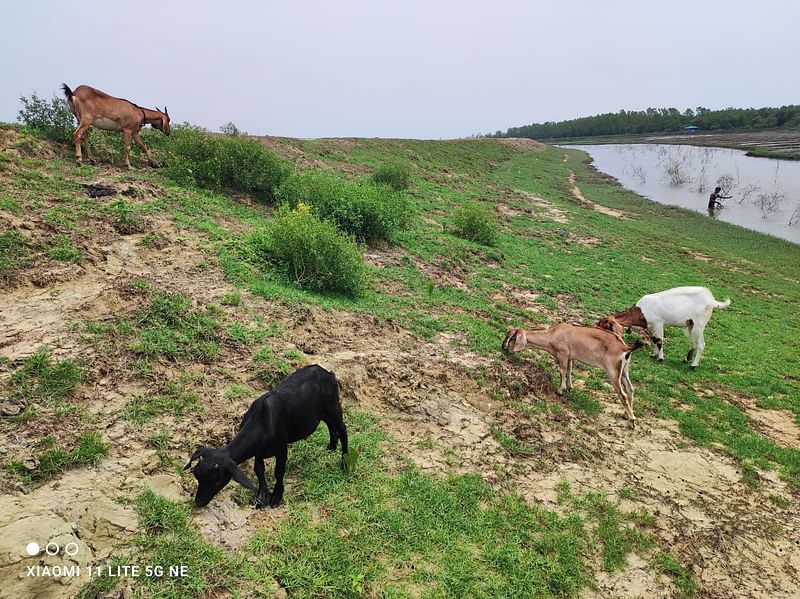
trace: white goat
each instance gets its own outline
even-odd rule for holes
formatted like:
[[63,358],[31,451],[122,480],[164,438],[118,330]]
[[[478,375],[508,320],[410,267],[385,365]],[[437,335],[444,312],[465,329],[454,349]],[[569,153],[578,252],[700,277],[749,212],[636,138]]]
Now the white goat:
[[[704,337],[704,330],[711,317],[714,308],[723,309],[730,305],[730,299],[720,302],[716,301],[711,291],[704,287],[694,286],[692,287],[679,287],[644,296],[632,307],[613,316],[623,327],[638,326],[647,328],[651,334],[654,345],[653,357],[663,362],[664,326],[678,326],[686,329],[690,339],[690,349],[684,361],[693,368],[697,367],[705,346]],[[597,323],[599,327],[608,329],[606,318]]]
[[557,393],[560,395],[572,389],[571,373],[574,360],[593,366],[603,368],[606,372],[623,405],[625,416],[633,426],[636,420],[632,408],[634,396],[629,374],[631,354],[644,344],[638,340],[632,345],[627,345],[619,334],[594,327],[584,327],[566,323],[561,323],[545,329],[527,331],[519,328],[511,328],[503,341],[502,348],[505,352],[517,352],[529,345],[545,350],[555,358],[560,369],[561,381]]

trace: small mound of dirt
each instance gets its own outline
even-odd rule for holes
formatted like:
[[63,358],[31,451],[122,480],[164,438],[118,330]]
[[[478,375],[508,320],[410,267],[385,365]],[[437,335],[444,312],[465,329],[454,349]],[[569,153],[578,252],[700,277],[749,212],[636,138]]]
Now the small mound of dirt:
[[529,138],[499,138],[497,141],[505,145],[509,145],[519,151],[526,152],[536,152],[541,151],[547,148],[545,144]]

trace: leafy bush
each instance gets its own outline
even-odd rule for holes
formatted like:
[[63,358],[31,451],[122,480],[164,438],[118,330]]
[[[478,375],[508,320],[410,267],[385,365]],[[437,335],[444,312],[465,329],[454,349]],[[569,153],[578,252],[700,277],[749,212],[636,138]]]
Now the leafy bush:
[[23,124],[44,137],[55,141],[71,143],[74,138],[74,131],[76,126],[74,117],[65,99],[54,97],[49,101],[39,97],[35,93],[29,97],[20,96],[22,107],[19,111],[18,118]]
[[362,257],[362,251],[353,238],[340,234],[332,224],[318,219],[306,204],[299,204],[293,211],[284,205],[279,209],[275,218],[267,228],[252,233],[249,238],[249,246],[261,261],[271,260],[291,280],[302,287],[316,291],[333,291],[357,296],[365,289],[367,282],[367,269]]
[[400,191],[408,189],[410,182],[410,169],[405,165],[395,163],[383,165],[377,168],[373,174],[372,181],[377,184],[385,184],[390,186],[396,191]]
[[288,175],[290,168],[256,140],[232,135],[219,136],[210,134],[198,128],[189,126],[175,126],[169,143],[160,143],[164,148],[168,165],[167,174],[179,183],[209,187],[226,187],[237,190],[261,194],[267,200],[273,199],[277,188]]
[[377,238],[389,239],[395,231],[406,226],[409,220],[411,209],[410,201],[405,195],[393,193],[389,187],[384,185],[374,186],[359,182],[351,182],[344,180],[332,173],[322,172],[312,172],[303,174],[294,174],[283,183],[276,194],[277,199],[294,208],[302,203],[312,207],[317,215],[324,220],[330,220],[341,230],[352,235],[361,240]]
[[463,208],[456,213],[454,219],[454,233],[461,238],[480,243],[489,246],[495,246],[498,236],[498,228],[495,215],[489,210],[477,204],[472,204]]
[[234,136],[247,135],[247,132],[241,130],[231,121],[220,127],[220,132],[227,135]]

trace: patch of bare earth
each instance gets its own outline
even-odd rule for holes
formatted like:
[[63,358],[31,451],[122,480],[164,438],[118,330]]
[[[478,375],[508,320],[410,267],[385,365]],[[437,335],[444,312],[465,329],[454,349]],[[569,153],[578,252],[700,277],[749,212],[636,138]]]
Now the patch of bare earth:
[[631,220],[632,217],[628,214],[622,211],[598,204],[586,198],[576,183],[576,177],[574,171],[570,171],[569,181],[572,186],[572,194],[579,203],[596,211],[609,216],[623,220]]
[[499,138],[497,141],[505,145],[509,145],[517,150],[525,152],[535,152],[544,150],[547,146],[544,144],[535,140],[526,138]]
[[696,392],[711,395],[720,395],[724,400],[734,404],[749,417],[753,428],[779,445],[800,450],[800,428],[794,415],[790,410],[767,409],[757,406],[758,398],[752,395],[736,392],[726,388],[707,389],[702,391],[695,387]]
[[[504,192],[504,197],[512,200],[520,205],[520,210],[528,214],[540,214],[553,221],[566,225],[569,221],[564,211],[545,199],[532,193],[522,190],[508,190]],[[507,205],[503,203],[498,203],[498,210],[515,210],[516,208]],[[499,206],[505,206],[505,208],[499,208]]]

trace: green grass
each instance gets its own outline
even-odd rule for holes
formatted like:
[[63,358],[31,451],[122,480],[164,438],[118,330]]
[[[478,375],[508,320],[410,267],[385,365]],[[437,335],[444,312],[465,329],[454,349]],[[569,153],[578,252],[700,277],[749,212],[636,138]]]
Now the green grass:
[[209,363],[219,357],[221,350],[219,337],[217,331],[219,324],[208,312],[192,309],[190,299],[185,295],[178,293],[173,294],[156,291],[151,298],[149,304],[137,314],[134,320],[134,338],[127,347],[135,353],[147,357],[155,357],[162,356],[174,359],[195,359]]
[[4,469],[27,483],[39,484],[55,476],[68,468],[89,464],[94,464],[107,454],[108,447],[98,432],[87,432],[78,437],[72,450],[58,446],[52,437],[42,437],[37,444],[37,451],[34,455],[35,464],[31,469],[18,459],[13,458],[5,463]]
[[[358,248],[379,257],[357,295],[302,287],[276,265],[271,246],[255,257],[247,236],[276,222],[271,208],[210,190],[172,184],[160,171],[143,174],[164,189],[146,210],[163,213],[204,248],[206,268],[220,266],[232,289],[214,306],[194,305],[188,297],[161,292],[145,284],[126,287],[143,305],[140,310],[90,331],[88,336],[135,355],[130,369],[155,389],[128,413],[145,422],[190,409],[191,401],[166,397],[156,375],[162,362],[213,362],[224,350],[243,356],[252,372],[271,387],[304,358],[269,345],[241,301],[243,293],[300,314],[310,305],[391,321],[425,341],[444,331],[458,336],[447,352],[473,351],[487,366],[470,372],[484,394],[500,400],[519,417],[570,430],[575,416],[583,429],[617,400],[594,369],[574,373],[587,383],[568,398],[550,400],[521,385],[522,374],[542,365],[557,383],[557,372],[548,356],[532,349],[512,358],[513,374],[500,376],[499,343],[509,325],[536,326],[577,319],[587,323],[633,304],[642,294],[679,285],[709,285],[718,298],[732,297],[731,309],[716,311],[706,331],[707,347],[699,370],[691,372],[681,363],[689,345],[680,332],[667,331],[665,364],[656,363],[637,352],[630,373],[637,393],[634,408],[641,423],[661,418],[675,421],[687,444],[723,449],[738,461],[745,483],[761,494],[764,470],[774,470],[795,489],[800,488],[800,452],[758,432],[743,406],[788,410],[800,423],[800,350],[797,345],[800,263],[797,246],[686,211],[642,200],[592,171],[579,152],[557,149],[522,154],[491,139],[442,142],[359,140],[346,146],[323,140],[287,141],[310,161],[323,160],[346,176],[391,163],[414,164],[406,197],[418,217],[394,234],[391,247]],[[474,475],[430,478],[408,463],[376,423],[360,414],[348,414],[348,427],[362,458],[354,475],[342,476],[337,455],[324,452],[325,431],[291,447],[285,518],[258,533],[240,553],[208,545],[191,524],[166,505],[146,517],[138,550],[178,561],[205,555],[212,567],[199,567],[183,582],[152,579],[138,582],[149,596],[195,597],[220,592],[270,594],[273,577],[294,596],[574,596],[593,583],[596,568],[619,572],[632,552],[642,555],[686,596],[699,590],[690,569],[654,540],[654,517],[644,511],[625,512],[607,496],[563,492],[559,514],[526,504],[512,493],[489,488]],[[15,202],[6,209],[49,210],[39,196],[56,195],[65,209],[49,215],[78,240],[91,215],[68,177],[94,175],[92,167],[48,166],[15,156],[8,164]],[[462,211],[477,204],[486,207],[498,226],[491,246],[457,236],[452,225]],[[627,212],[629,220],[615,219],[575,203],[568,177],[572,170],[584,194],[594,202]],[[513,460],[536,448],[495,426],[491,433]],[[244,402],[251,394],[235,375],[227,375],[226,398]],[[163,430],[147,442],[166,458],[177,446]],[[579,436],[568,448],[574,460],[587,459]],[[636,501],[637,491],[623,487],[615,492],[625,501]],[[583,236],[603,240],[594,246],[578,243]],[[696,261],[688,252],[706,253],[712,261]],[[781,510],[783,497],[763,495]],[[551,209],[557,209],[568,222],[555,222]]]
[[205,541],[190,521],[188,504],[173,502],[148,491],[135,498],[141,533],[137,541],[141,560],[155,564],[181,563],[189,566],[190,575],[185,579],[145,578],[138,581],[152,597],[196,597],[206,593],[260,588],[268,591],[274,578],[293,597],[359,597],[365,595],[395,597],[465,597],[488,596],[552,597],[576,596],[593,578],[587,559],[597,551],[596,535],[602,539],[605,553],[612,552],[616,569],[627,553],[647,546],[624,526],[625,517],[610,502],[592,497],[562,516],[526,503],[518,497],[498,494],[475,475],[431,477],[404,461],[390,467],[395,450],[374,419],[351,411],[346,416],[353,444],[362,456],[356,474],[344,475],[338,466],[338,454],[325,451],[327,433],[323,430],[291,446],[287,474],[297,482],[286,489],[287,515],[258,532],[240,552],[228,552]]
[[495,215],[487,208],[476,204],[465,206],[454,215],[453,229],[455,234],[462,238],[489,246],[493,246],[497,244],[498,234],[498,228]]
[[515,436],[505,432],[497,426],[492,426],[491,431],[492,436],[509,454],[519,456],[534,455],[537,450]]
[[[125,235],[144,232],[147,229],[148,225],[144,217],[139,214],[135,206],[123,199],[118,199],[113,202],[107,207],[107,211],[110,217],[111,223],[115,230],[119,233]],[[148,240],[147,244],[154,243]]]
[[157,393],[150,393],[140,396],[136,396],[123,408],[123,417],[135,423],[140,424],[159,416],[170,415],[180,418],[190,412],[199,413],[203,411],[203,407],[197,394],[186,390],[184,380],[167,381]]
[[0,277],[4,274],[24,267],[28,262],[27,257],[29,253],[25,238],[19,231],[13,230],[8,230],[0,233]]
[[651,561],[651,566],[657,571],[671,577],[681,597],[690,597],[696,594],[699,589],[689,570],[680,564],[672,554],[663,551],[657,553]]
[[49,348],[42,348],[25,360],[23,364],[13,372],[10,378],[8,393],[9,399],[13,401],[38,402],[51,405],[71,395],[85,377],[85,370],[72,359],[57,360],[51,359]]
[[66,235],[58,235],[53,238],[53,247],[48,250],[47,255],[54,260],[64,262],[79,262],[82,258],[82,254],[80,250],[71,245],[70,238]]
[[[706,351],[699,369],[692,373],[681,363],[689,344],[678,331],[667,331],[666,364],[657,364],[638,353],[632,368],[637,414],[675,419],[686,437],[701,445],[720,444],[741,461],[776,470],[793,485],[800,485],[800,451],[780,446],[756,432],[738,405],[721,398],[698,398],[693,385],[714,386],[727,393],[754,396],[762,407],[790,410],[800,420],[800,383],[788,374],[800,370],[800,352],[791,331],[800,328],[800,317],[790,307],[800,302],[798,246],[676,208],[654,204],[620,188],[589,169],[582,153],[557,149],[518,154],[490,141],[447,143],[363,140],[338,158],[373,168],[388,160],[412,160],[424,176],[414,178],[414,198],[419,214],[442,227],[418,224],[398,239],[402,253],[398,260],[372,272],[373,282],[365,293],[353,298],[303,291],[253,267],[224,242],[217,245],[217,256],[230,282],[264,298],[292,303],[306,302],[390,319],[428,340],[440,332],[465,333],[470,349],[484,356],[496,356],[498,342],[509,325],[535,326],[574,318],[576,311],[585,323],[634,304],[645,293],[680,285],[709,285],[717,296],[733,298],[732,308],[716,312],[706,332]],[[502,201],[515,210],[529,210],[525,217],[510,217],[499,231],[495,249],[473,244],[447,232],[452,216],[477,199],[485,203]],[[634,217],[624,222],[576,205],[570,193],[569,172],[574,171],[583,193],[593,201],[626,212]],[[508,294],[507,285],[539,295],[534,303],[554,313],[549,316],[494,297]],[[605,407],[587,393],[576,393],[570,407],[591,416]],[[570,221],[567,225],[552,220],[545,209],[530,203],[528,196],[542,198],[563,212]],[[330,158],[321,142],[296,142],[311,157]],[[571,238],[593,235],[605,242],[589,247],[563,238],[558,230],[567,228]],[[683,248],[713,256],[710,262],[695,261]],[[417,264],[448,274],[436,278]],[[383,293],[385,286],[402,289],[402,293]],[[529,351],[522,360],[540,359]],[[785,321],[787,326],[774,328],[775,321]]]
[[285,280],[310,291],[340,293],[354,298],[364,292],[368,282],[369,273],[362,257],[362,249],[352,237],[339,233],[334,225],[325,220],[319,220],[306,204],[301,203],[291,210],[284,206],[280,209],[275,219],[266,227],[250,233],[245,241],[245,247],[253,263],[257,264],[265,273],[279,271]]

